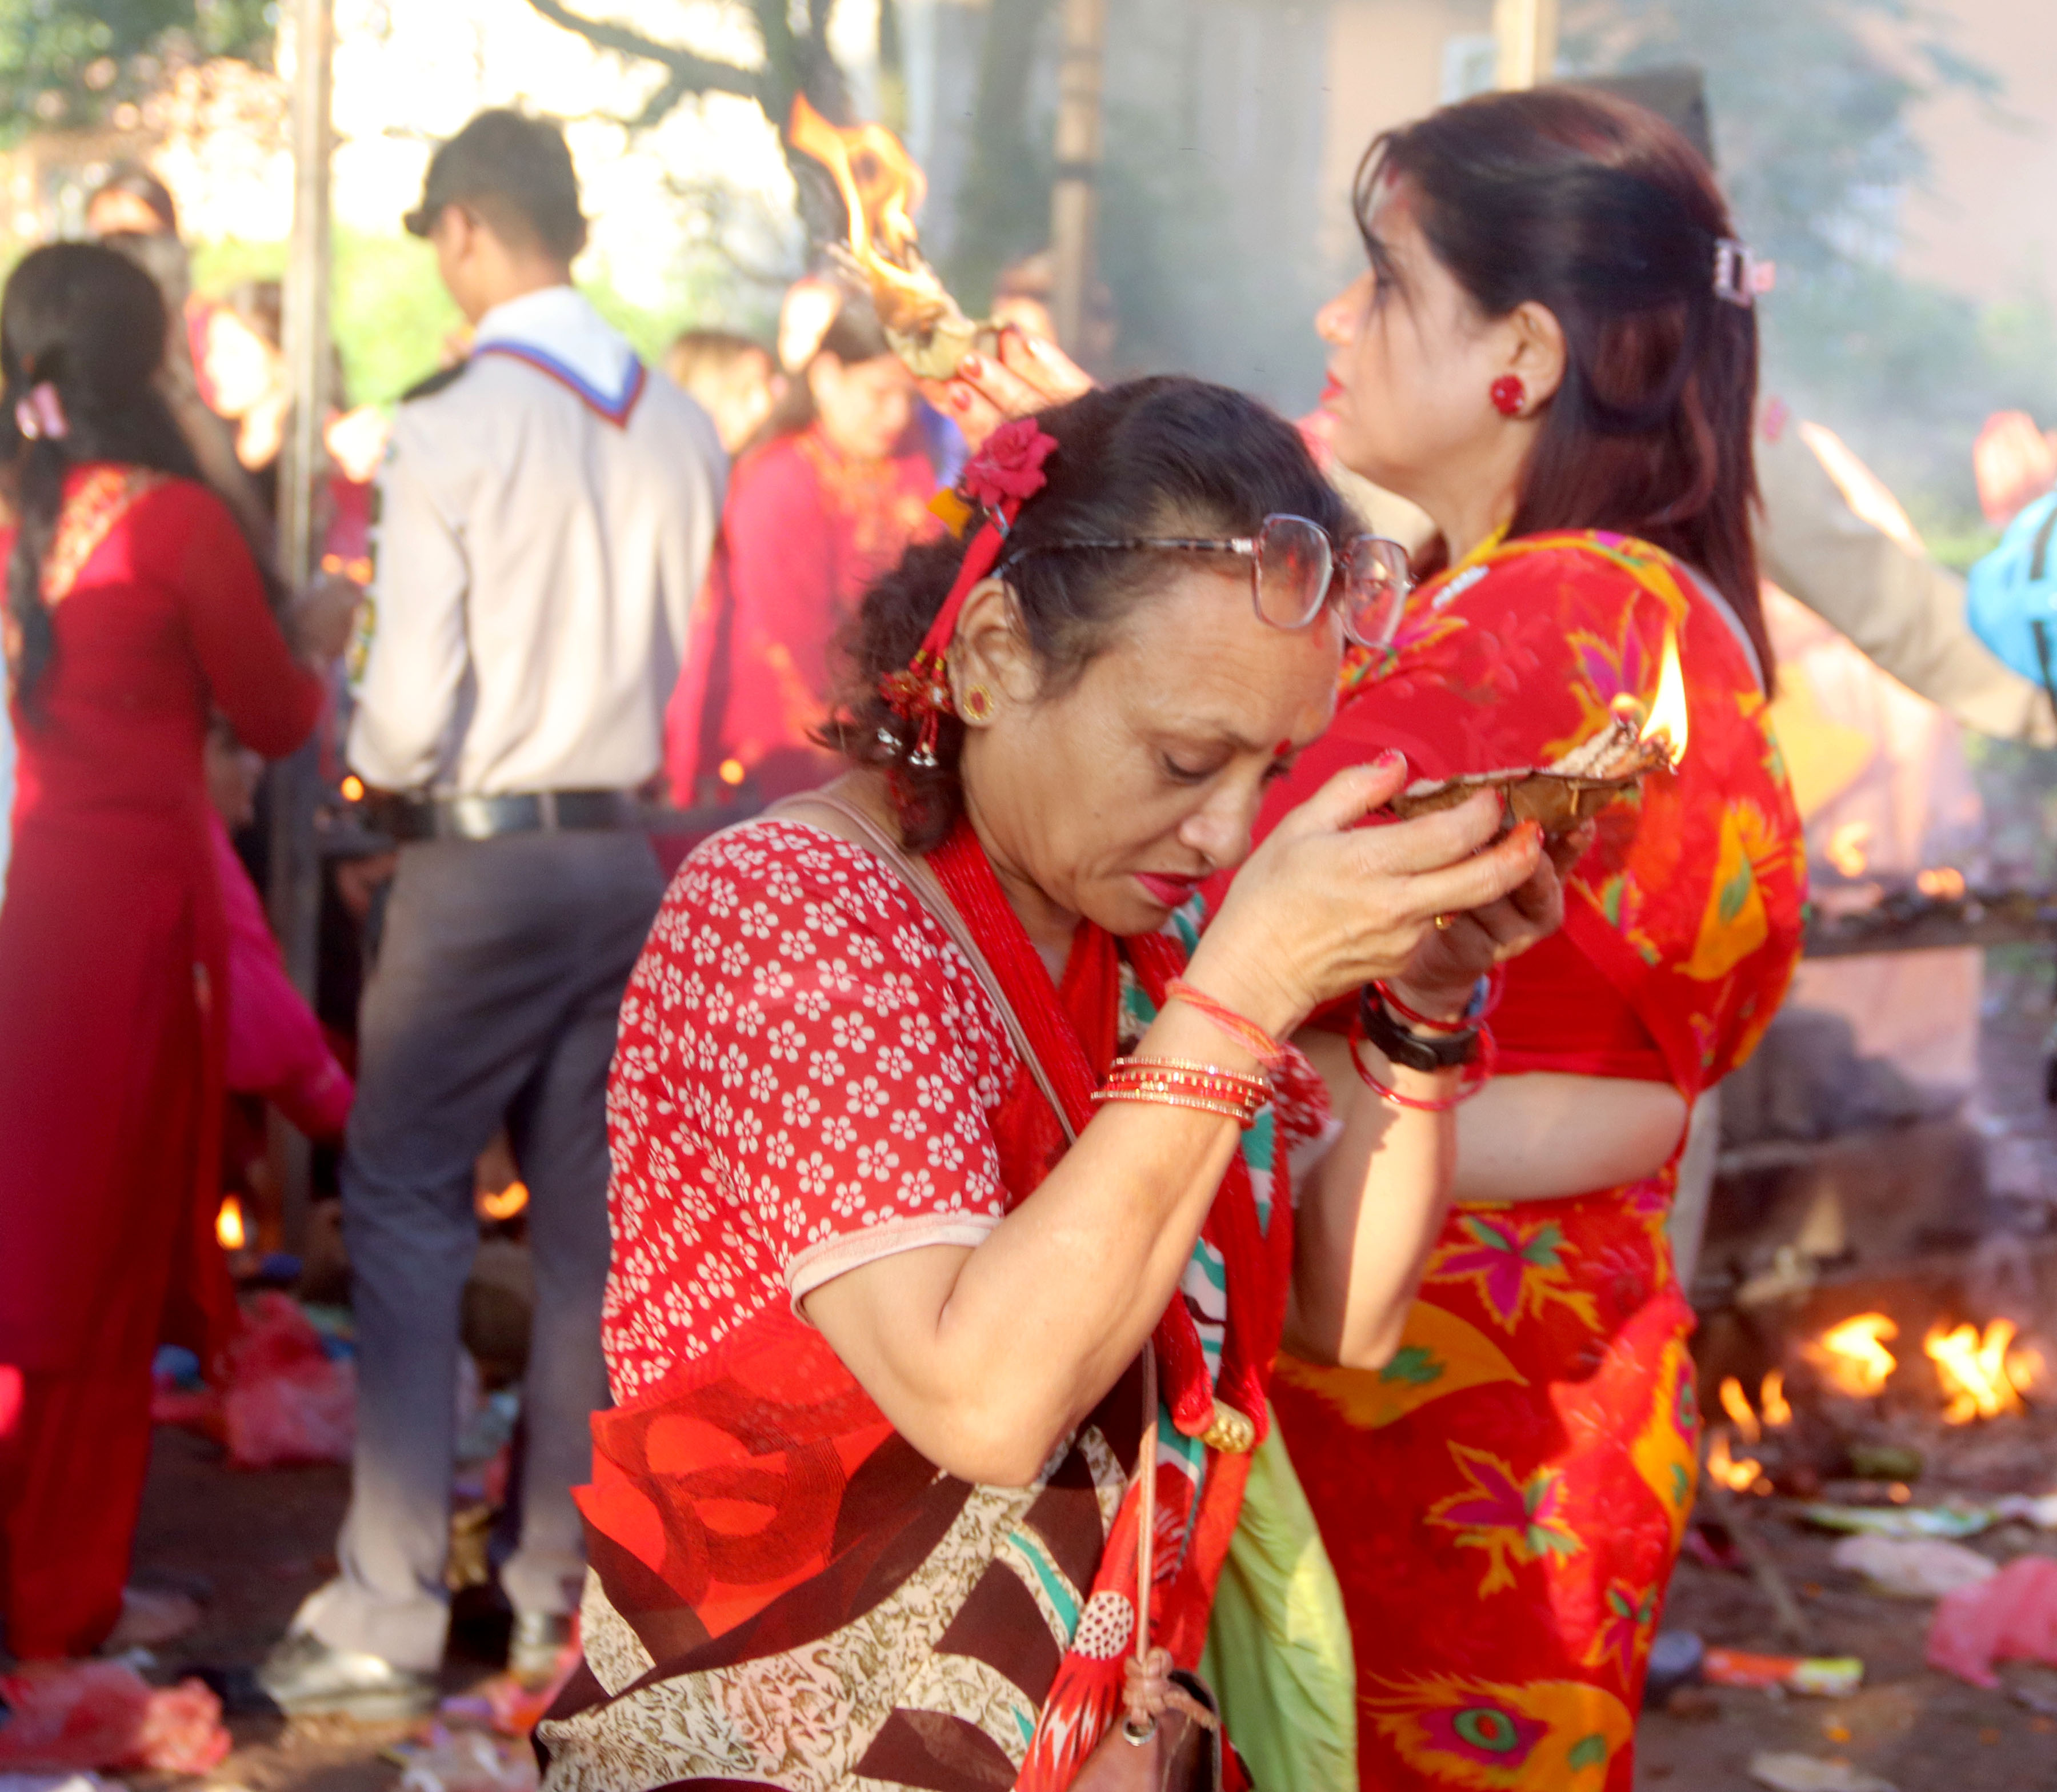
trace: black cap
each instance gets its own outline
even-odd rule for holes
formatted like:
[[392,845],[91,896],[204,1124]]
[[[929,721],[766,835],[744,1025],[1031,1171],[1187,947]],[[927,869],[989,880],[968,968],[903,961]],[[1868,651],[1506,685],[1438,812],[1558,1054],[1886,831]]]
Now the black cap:
[[561,128],[555,121],[529,117],[510,109],[494,109],[481,113],[435,152],[429,166],[422,204],[402,220],[408,231],[426,238],[447,205],[499,200],[526,220],[545,247],[568,259],[583,246],[586,233],[576,174]]

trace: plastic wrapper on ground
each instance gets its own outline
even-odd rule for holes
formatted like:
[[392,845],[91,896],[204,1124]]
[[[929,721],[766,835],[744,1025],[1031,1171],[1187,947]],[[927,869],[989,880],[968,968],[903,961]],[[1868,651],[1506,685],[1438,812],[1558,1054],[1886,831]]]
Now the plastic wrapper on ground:
[[209,1771],[228,1754],[232,1741],[221,1723],[220,1701],[201,1682],[190,1679],[169,1689],[153,1689],[130,1667],[117,1662],[65,1662],[33,1667],[0,1679],[0,1695],[10,1713],[0,1731],[0,1770],[65,1770],[139,1767],[167,1772],[198,1774]]
[[1836,1566],[1863,1574],[1875,1590],[1896,1598],[1935,1599],[1991,1578],[1998,1572],[1996,1563],[1960,1544],[1938,1538],[1900,1538],[1873,1534],[1861,1534],[1844,1537],[1833,1546],[1829,1559]]
[[1931,1624],[1925,1653],[1928,1664],[1979,1687],[1991,1689],[2000,1684],[1993,1667],[2000,1661],[2022,1659],[2057,1666],[2057,1561],[2044,1557],[2023,1557],[1983,1582],[1952,1592],[1940,1600]]

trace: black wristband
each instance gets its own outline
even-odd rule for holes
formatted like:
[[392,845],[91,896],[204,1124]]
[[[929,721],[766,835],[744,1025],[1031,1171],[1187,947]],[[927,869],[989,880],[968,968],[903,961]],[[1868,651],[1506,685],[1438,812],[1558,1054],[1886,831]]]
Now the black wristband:
[[1428,1036],[1415,1034],[1393,1019],[1374,987],[1366,987],[1360,994],[1359,1022],[1363,1038],[1381,1051],[1393,1064],[1421,1072],[1435,1072],[1461,1067],[1472,1062],[1476,1054],[1480,1033],[1476,1025],[1445,1034]]

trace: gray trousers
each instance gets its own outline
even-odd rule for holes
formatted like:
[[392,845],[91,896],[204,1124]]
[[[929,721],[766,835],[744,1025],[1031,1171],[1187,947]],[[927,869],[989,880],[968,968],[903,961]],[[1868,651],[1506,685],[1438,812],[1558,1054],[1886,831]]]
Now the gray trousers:
[[361,1018],[359,1076],[342,1171],[344,1236],[352,1267],[359,1399],[351,1500],[338,1546],[339,1577],[308,1598],[295,1623],[333,1647],[374,1654],[404,1668],[434,1670],[443,1654],[461,1298],[477,1245],[473,1163],[504,1121],[527,1187],[537,1304],[523,1398],[527,1430],[520,1541],[501,1578],[517,1612],[555,1614],[574,1610],[585,1566],[581,1525],[569,1490],[589,1477],[589,1414],[608,1399],[599,1326],[609,1256],[604,1094],[623,991],[662,896],[662,880],[647,837],[634,832],[517,834],[484,842],[423,842],[403,848]]

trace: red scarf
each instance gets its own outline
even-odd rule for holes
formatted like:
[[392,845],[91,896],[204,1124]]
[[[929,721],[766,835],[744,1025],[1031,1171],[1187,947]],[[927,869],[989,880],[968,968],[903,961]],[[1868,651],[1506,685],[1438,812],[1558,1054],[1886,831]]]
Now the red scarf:
[[[1124,952],[1154,1006],[1162,1007],[1165,985],[1183,970],[1183,955],[1175,942],[1163,935],[1140,935],[1119,940],[1089,920],[1081,920],[1067,965],[1061,996],[1010,905],[969,821],[961,817],[951,835],[927,860],[993,971],[1060,1103],[1073,1133],[1083,1133],[1094,1111],[1092,1098],[1115,1056],[1120,1012],[1119,956]],[[1183,1296],[1176,1292],[1154,1333],[1164,1402],[1180,1432],[1202,1437],[1214,1423],[1216,1398],[1251,1419],[1261,1442],[1268,1424],[1262,1365],[1250,1359],[1250,1342],[1279,1335],[1288,1282],[1286,1275],[1253,1273],[1268,1254],[1290,1264],[1290,1202],[1277,1202],[1268,1235],[1258,1224],[1249,1169],[1240,1149],[1231,1160],[1202,1232],[1227,1262],[1228,1321],[1218,1389],[1211,1388],[1199,1335]]]

